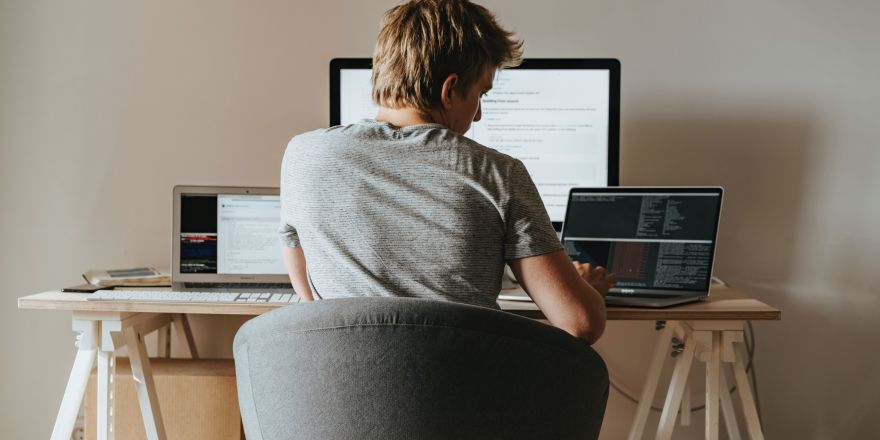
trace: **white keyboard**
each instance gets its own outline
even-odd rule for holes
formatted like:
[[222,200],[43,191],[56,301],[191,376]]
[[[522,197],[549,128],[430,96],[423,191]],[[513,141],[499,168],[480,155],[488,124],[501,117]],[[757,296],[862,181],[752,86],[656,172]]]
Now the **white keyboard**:
[[119,290],[100,290],[89,295],[88,300],[101,301],[129,301],[152,302],[179,302],[196,303],[200,302],[219,303],[281,303],[294,303],[298,301],[298,295],[291,293],[269,293],[251,292],[245,293],[223,292],[202,292]]

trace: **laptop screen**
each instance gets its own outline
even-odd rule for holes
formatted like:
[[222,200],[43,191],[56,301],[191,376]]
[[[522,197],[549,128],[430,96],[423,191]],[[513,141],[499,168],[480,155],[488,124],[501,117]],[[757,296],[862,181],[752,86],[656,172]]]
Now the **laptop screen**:
[[280,215],[280,199],[278,195],[214,194],[184,194],[180,198],[180,273],[193,274],[266,275],[281,275],[286,274],[281,257],[281,245],[277,233]]
[[721,188],[613,188],[577,189],[571,191],[562,238],[567,253],[574,260],[601,266],[618,277],[617,285],[609,291],[617,294],[666,293],[673,291],[705,292],[709,290],[722,192]]

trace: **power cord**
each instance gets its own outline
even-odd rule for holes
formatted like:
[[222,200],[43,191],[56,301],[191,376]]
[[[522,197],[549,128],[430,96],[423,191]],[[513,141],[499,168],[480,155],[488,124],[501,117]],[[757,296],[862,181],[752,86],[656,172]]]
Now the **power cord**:
[[[756,409],[758,414],[759,422],[763,425],[760,402],[758,395],[756,374],[753,362],[755,347],[755,333],[751,322],[747,320],[747,330],[744,340],[748,357],[748,361],[746,367],[746,372],[750,377],[751,384],[755,399]],[[610,386],[628,400],[636,404],[640,403],[639,399],[610,377]],[[720,285],[728,286],[728,284],[719,278],[713,276],[712,280]],[[701,411],[705,409],[705,404],[690,408],[691,412]],[[657,321],[656,330],[661,330],[665,325],[664,321]],[[673,338],[673,344],[677,344],[674,350],[678,350],[684,346],[677,342],[677,338]],[[662,412],[663,408],[658,407],[651,404],[650,409],[657,412]],[[737,388],[735,384],[728,390],[731,395]]]

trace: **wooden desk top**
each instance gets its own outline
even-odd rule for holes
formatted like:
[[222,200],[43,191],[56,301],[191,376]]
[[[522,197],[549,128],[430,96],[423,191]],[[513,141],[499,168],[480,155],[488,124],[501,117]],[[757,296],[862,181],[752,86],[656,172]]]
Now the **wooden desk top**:
[[[613,306],[607,308],[607,320],[710,320],[714,321],[723,320],[781,320],[781,311],[756,299],[750,298],[738,291],[721,285],[712,284],[709,297],[700,301],[661,309],[626,307]],[[502,309],[509,312],[535,319],[544,319],[542,312],[532,302],[498,301]]]
[[[51,291],[18,298],[18,308],[23,309],[109,312],[135,312],[245,315],[258,315],[286,305],[249,303],[243,304],[215,303],[173,303],[118,301],[87,301],[89,294]],[[621,307],[608,307],[608,320],[781,320],[781,311],[755,299],[750,298],[733,289],[718,285],[713,285],[709,297],[705,300],[693,303],[661,309]],[[532,302],[499,301],[502,310],[534,319],[544,319],[543,313]]]

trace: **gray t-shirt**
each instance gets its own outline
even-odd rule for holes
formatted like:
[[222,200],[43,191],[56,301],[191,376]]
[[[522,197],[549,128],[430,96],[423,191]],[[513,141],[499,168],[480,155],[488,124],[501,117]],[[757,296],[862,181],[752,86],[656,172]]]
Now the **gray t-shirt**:
[[302,246],[312,287],[323,298],[358,296],[390,296],[432,298],[496,308],[505,261],[553,252],[562,249],[535,186],[522,162],[433,123],[400,128],[368,119],[355,124],[313,131],[293,137],[285,152],[281,169],[281,238],[286,247]]

